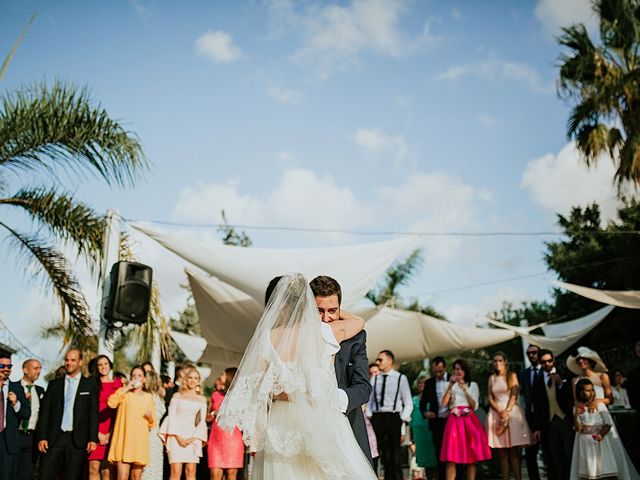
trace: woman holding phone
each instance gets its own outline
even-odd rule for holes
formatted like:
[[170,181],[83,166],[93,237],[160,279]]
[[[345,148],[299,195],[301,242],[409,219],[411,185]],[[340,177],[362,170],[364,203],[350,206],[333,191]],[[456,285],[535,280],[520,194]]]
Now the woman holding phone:
[[444,432],[440,460],[446,463],[446,480],[453,480],[456,476],[456,464],[466,464],[467,480],[475,480],[477,472],[477,462],[491,459],[491,454],[486,433],[474,411],[478,408],[479,390],[477,383],[471,380],[468,367],[464,360],[459,359],[454,362],[454,374],[450,379],[448,386],[442,400],[442,405],[449,407],[449,414]]
[[143,468],[150,463],[150,436],[149,432],[156,422],[154,401],[151,394],[143,390],[146,381],[144,369],[140,366],[136,366],[131,370],[130,381],[127,386],[119,389],[109,397],[108,402],[109,408],[118,409],[108,457],[109,462],[117,464],[117,480],[141,480]]

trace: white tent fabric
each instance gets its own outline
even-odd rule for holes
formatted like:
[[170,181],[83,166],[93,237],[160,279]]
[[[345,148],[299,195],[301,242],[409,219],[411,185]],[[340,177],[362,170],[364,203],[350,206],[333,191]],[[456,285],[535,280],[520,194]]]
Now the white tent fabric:
[[577,294],[596,301],[610,305],[633,309],[640,309],[640,290],[628,290],[624,291],[602,290],[586,287],[563,282],[554,282],[557,286],[573,292]]
[[516,333],[508,330],[471,327],[448,322],[431,317],[422,313],[389,308],[382,308],[379,312],[366,322],[368,355],[372,361],[380,351],[385,349],[392,350],[397,362],[402,362],[433,357],[493,345],[516,338]]
[[310,279],[318,275],[327,274],[335,278],[343,286],[343,304],[347,308],[353,308],[376,283],[393,261],[415,244],[416,237],[405,237],[394,240],[341,247],[296,249],[280,249],[246,248],[223,245],[205,244],[166,233],[141,225],[133,224],[132,227],[146,234],[179,256],[226,283],[247,294],[257,301],[262,302],[266,286],[273,277],[290,272],[301,272]]
[[190,361],[195,363],[199,361],[207,345],[207,341],[203,337],[195,336],[171,330],[170,335],[175,342],[189,360]]
[[530,334],[528,331],[516,326],[509,325],[499,322],[492,321],[491,323],[505,329],[519,334],[527,343],[537,345],[542,348],[551,350],[556,355],[561,354],[597,326],[615,308],[612,306],[606,306],[586,316],[575,320],[543,326],[542,329],[545,335]]

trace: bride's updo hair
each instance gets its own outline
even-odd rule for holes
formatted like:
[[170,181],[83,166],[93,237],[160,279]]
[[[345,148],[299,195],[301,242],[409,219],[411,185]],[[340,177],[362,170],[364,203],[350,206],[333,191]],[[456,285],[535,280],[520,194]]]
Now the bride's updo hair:
[[271,296],[267,309],[272,307],[272,303],[279,299],[280,309],[278,317],[274,324],[273,328],[285,326],[290,327],[302,320],[302,316],[296,314],[304,312],[307,305],[307,294],[309,286],[305,277],[299,273],[284,276],[276,283],[274,292]]

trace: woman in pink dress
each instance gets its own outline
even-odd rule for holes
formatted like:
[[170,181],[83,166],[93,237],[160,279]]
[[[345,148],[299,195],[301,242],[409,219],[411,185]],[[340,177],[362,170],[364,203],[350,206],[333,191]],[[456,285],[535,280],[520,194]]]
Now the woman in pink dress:
[[217,413],[224,399],[225,392],[229,387],[238,368],[227,368],[222,377],[224,384],[224,391],[214,390],[211,397],[208,420],[213,422],[211,428],[208,445],[208,462],[210,470],[210,476],[211,480],[222,480],[223,475],[226,471],[226,480],[236,480],[238,469],[243,467],[245,446],[243,440],[242,434],[237,428],[230,434],[220,428],[214,420]]
[[95,358],[95,371],[91,372],[93,378],[97,379],[99,386],[99,411],[98,444],[95,450],[89,454],[88,460],[89,466],[89,480],[108,480],[115,477],[115,466],[111,464],[106,460],[110,438],[116,414],[116,410],[109,407],[107,403],[109,396],[122,386],[122,382],[117,378],[113,378],[112,371],[113,365],[108,356],[101,355]]
[[442,405],[449,407],[449,414],[444,432],[440,456],[440,460],[446,463],[446,480],[454,480],[456,476],[456,464],[467,464],[467,480],[475,480],[477,472],[477,462],[491,459],[491,454],[486,433],[474,411],[478,408],[479,400],[479,389],[477,383],[471,381],[467,364],[464,360],[459,359],[454,362],[454,371],[442,400]]
[[510,463],[516,480],[520,480],[521,476],[520,461],[521,447],[531,444],[531,433],[521,407],[517,403],[519,391],[518,375],[508,369],[508,360],[504,352],[496,352],[493,357],[494,374],[489,377],[488,386],[490,408],[486,420],[487,433],[490,447],[497,450],[499,455],[503,480],[508,480],[510,475]]

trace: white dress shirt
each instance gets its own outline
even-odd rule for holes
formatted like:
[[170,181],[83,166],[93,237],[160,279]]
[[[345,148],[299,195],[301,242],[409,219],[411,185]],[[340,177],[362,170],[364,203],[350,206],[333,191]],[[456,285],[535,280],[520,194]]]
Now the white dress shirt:
[[[4,402],[4,413],[5,411],[4,423],[3,427],[7,428],[6,427],[6,420],[8,404],[9,383],[10,381],[8,378],[4,383],[2,387]],[[16,401],[15,406],[14,404],[13,408],[16,413],[20,411],[21,406],[19,401]]]
[[[405,422],[410,422],[413,405],[410,386],[406,375],[402,375],[397,371],[392,369],[385,374],[382,372],[373,377],[371,381],[373,388],[366,410],[366,414],[369,418],[375,413],[399,413],[401,418]],[[384,400],[382,397],[382,392],[383,382],[385,386]],[[386,374],[386,383],[383,381]],[[398,393],[398,382],[400,389]]]
[[438,417],[442,418],[446,418],[448,415],[448,407],[442,405],[442,400],[446,391],[448,387],[449,379],[449,375],[445,372],[442,379],[435,378],[436,397],[438,402]]
[[[32,386],[30,394],[31,394],[31,414],[28,425],[27,430],[35,430],[37,423],[39,414],[40,402],[35,384],[31,384]],[[22,379],[21,384],[23,388],[26,396],[29,392],[27,386],[29,384]],[[22,423],[21,421],[20,429],[22,430]]]

